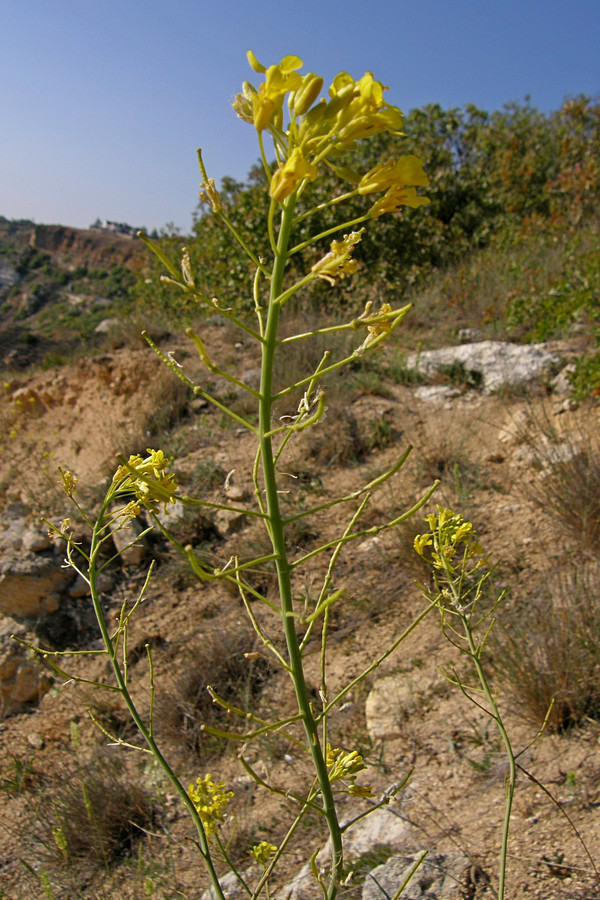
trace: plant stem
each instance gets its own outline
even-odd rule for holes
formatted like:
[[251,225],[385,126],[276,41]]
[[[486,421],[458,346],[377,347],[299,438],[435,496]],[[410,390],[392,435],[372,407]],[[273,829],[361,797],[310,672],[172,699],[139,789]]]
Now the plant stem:
[[332,844],[332,868],[327,894],[328,900],[335,898],[342,875],[343,856],[341,832],[333,795],[306,684],[293,611],[291,576],[291,568],[288,558],[279,499],[271,432],[273,363],[276,346],[280,306],[278,301],[281,296],[296,197],[293,193],[283,207],[270,288],[270,301],[263,342],[259,410],[259,439],[269,533],[275,557],[282,617],[292,678],[294,683],[298,707],[303,723],[320,788],[324,814],[327,820]]
[[97,584],[98,570],[96,564],[97,556],[102,543],[102,534],[107,516],[107,511],[114,498],[109,490],[93,528],[88,572],[91,597],[96,617],[119,690],[137,727],[164,773],[173,786],[191,815],[197,830],[199,839],[199,848],[205,863],[218,900],[226,900],[215,869],[203,824],[195,807],[183,785],[165,758],[157,745],[152,732],[143,721],[129,692],[123,671],[119,663],[115,644],[111,638],[101,604]]
[[506,794],[499,873],[498,900],[504,900],[510,823],[510,819],[516,780],[516,766],[514,752],[500,713],[487,680],[480,658],[480,648],[476,647],[470,625],[466,616],[463,616],[463,623],[467,637],[470,653],[482,688],[490,707],[490,713],[495,722],[502,739],[508,759],[509,771],[506,783]]
[[441,540],[438,547],[448,585],[452,594],[454,608],[461,620],[468,644],[468,650],[463,650],[472,660],[483,692],[489,705],[488,713],[495,722],[504,745],[508,760],[509,772],[506,782],[506,795],[499,872],[498,900],[504,900],[505,890],[510,820],[516,781],[516,765],[514,752],[507,732],[481,662],[481,654],[484,642],[476,644],[469,615],[462,610],[462,581],[464,577],[467,558],[466,551],[460,575],[460,579],[457,583],[451,564],[445,556]]

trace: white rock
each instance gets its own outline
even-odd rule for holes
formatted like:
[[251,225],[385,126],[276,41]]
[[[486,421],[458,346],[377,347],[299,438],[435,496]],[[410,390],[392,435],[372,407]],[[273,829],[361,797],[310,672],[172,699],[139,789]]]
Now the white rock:
[[121,327],[121,323],[119,319],[114,317],[104,319],[94,328],[95,333],[107,333]]
[[[463,875],[470,862],[461,852],[452,854],[428,856],[419,868],[404,891],[399,895],[399,900],[428,900],[432,898],[439,900],[458,900],[466,895],[462,893],[464,885]],[[419,855],[410,856],[394,856],[367,874],[363,888],[362,900],[383,900],[395,895],[398,888],[408,876]]]
[[2,557],[0,564],[0,611],[16,618],[36,618],[57,611],[60,601],[58,594],[73,580],[73,571],[62,568],[56,558],[22,553]]
[[[7,628],[3,626],[0,638],[0,712],[4,715],[10,715],[20,710],[24,704],[38,701],[50,688],[50,679],[40,663],[23,645],[11,639]],[[31,636],[21,630],[19,637],[31,640]],[[11,632],[15,623],[10,621],[7,625]]]
[[[383,807],[361,819],[344,832],[344,855],[346,862],[350,864],[371,851],[375,845],[399,848],[406,839],[410,827],[399,815],[395,814],[392,807]],[[302,868],[296,877],[279,892],[277,900],[316,900],[323,896],[321,888],[316,884],[308,862]],[[326,877],[330,866],[331,846],[329,840],[316,857],[317,867],[323,871]]]
[[247,490],[241,486],[231,485],[225,492],[226,497],[230,500],[236,502],[242,501],[247,498],[248,494]]
[[147,553],[147,547],[139,537],[144,528],[142,524],[134,517],[121,527],[115,527],[112,531],[112,535],[115,546],[119,554],[119,558],[124,566],[133,567],[141,565],[145,558]]
[[22,538],[22,549],[27,552],[38,553],[48,549],[51,545],[51,539],[47,531],[42,531],[33,527],[29,527],[24,532]]
[[505,385],[519,385],[532,380],[548,371],[560,362],[560,357],[547,350],[544,344],[526,345],[497,341],[483,341],[479,342],[423,352],[409,356],[406,364],[408,369],[415,369],[427,377],[432,377],[443,367],[456,363],[461,363],[467,372],[475,372],[481,375],[483,393],[488,394]]
[[429,386],[423,386],[416,388],[415,393],[418,399],[426,402],[439,403],[445,403],[461,395],[460,389],[447,385],[431,385]]
[[[237,898],[248,897],[248,895],[240,883],[235,874],[231,872],[226,874],[220,878],[220,883],[224,894],[227,900],[237,900]],[[201,894],[200,900],[216,900],[217,895],[212,886],[211,886]]]
[[219,509],[215,515],[215,523],[219,531],[223,535],[232,534],[238,532],[244,526],[246,518],[245,514],[229,510]]

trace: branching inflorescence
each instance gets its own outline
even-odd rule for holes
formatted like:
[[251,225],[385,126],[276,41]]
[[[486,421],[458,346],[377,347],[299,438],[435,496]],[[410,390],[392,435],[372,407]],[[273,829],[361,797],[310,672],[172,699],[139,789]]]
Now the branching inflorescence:
[[[429,202],[418,190],[429,185],[421,161],[412,154],[381,162],[365,173],[343,163],[356,143],[384,131],[402,136],[402,112],[384,99],[386,88],[369,73],[357,80],[344,71],[335,77],[326,97],[320,99],[324,80],[313,73],[301,75],[302,60],[292,55],[266,68],[249,52],[250,66],[263,79],[258,87],[246,82],[232,105],[239,117],[256,129],[269,197],[268,235],[270,259],[257,255],[252,238],[231,221],[198,151],[202,176],[201,197],[238,241],[255,267],[253,324],[236,315],[225,301],[204,295],[185,248],[178,269],[146,235],[140,235],[165,266],[164,280],[188,295],[202,308],[219,315],[254,341],[261,358],[260,385],[252,386],[215,364],[200,334],[187,330],[206,369],[249,396],[256,405],[257,419],[250,421],[186,375],[183,369],[148,338],[149,345],[190,389],[255,437],[254,507],[243,512],[263,522],[272,551],[254,562],[272,561],[277,573],[278,595],[276,603],[251,584],[246,575],[252,564],[234,558],[223,569],[212,569],[171,536],[163,514],[175,500],[212,508],[234,508],[183,495],[169,471],[169,462],[160,450],[123,458],[97,515],[81,511],[92,532],[89,554],[75,542],[67,521],[52,531],[67,542],[67,561],[87,580],[99,625],[113,675],[98,687],[122,694],[143,740],[126,746],[153,754],[186,807],[196,827],[198,849],[207,867],[215,896],[225,900],[214,859],[225,859],[250,897],[268,896],[270,878],[283,852],[309,810],[326,820],[331,850],[329,865],[315,873],[326,898],[333,900],[344,878],[343,831],[338,814],[339,794],[354,794],[357,803],[371,795],[370,787],[356,781],[366,766],[358,751],[330,747],[327,718],[353,686],[375,669],[416,625],[416,621],[359,676],[333,694],[327,689],[326,670],[329,616],[343,592],[332,588],[334,567],[343,549],[362,537],[395,527],[425,505],[435,489],[435,484],[404,513],[373,529],[359,523],[373,492],[395,475],[409,454],[365,486],[286,519],[280,503],[280,462],[284,448],[295,433],[322,424],[327,400],[321,384],[325,376],[376,350],[401,324],[411,306],[371,305],[344,324],[282,337],[279,329],[286,303],[307,285],[318,280],[333,287],[355,275],[359,266],[353,254],[371,220],[407,207],[417,208]],[[133,607],[124,606],[115,630],[108,627],[99,594],[97,577],[107,564],[103,549],[115,528],[122,528],[141,512],[174,543],[201,580],[225,579],[236,584],[260,643],[292,680],[298,710],[285,720],[270,720],[242,711],[213,693],[213,699],[243,724],[226,732],[206,726],[216,734],[246,744],[274,733],[287,734],[310,760],[313,773],[303,792],[293,793],[260,777],[241,750],[240,763],[259,786],[285,798],[293,811],[288,829],[278,846],[264,840],[250,851],[263,870],[254,885],[230,861],[218,832],[232,793],[208,774],[186,789],[159,747],[154,731],[154,681],[152,655],[148,647],[152,694],[149,712],[141,713],[128,690],[127,633],[131,617],[147,592],[151,571]],[[334,332],[358,332],[355,350],[338,360],[326,352],[315,370],[275,391],[274,362],[291,341],[308,342]],[[335,505],[348,510],[347,524],[336,538],[291,561],[284,535],[285,526],[298,518],[313,517]],[[307,205],[308,187],[327,169],[333,170],[348,186],[325,205],[339,212],[339,224],[305,238],[317,209]],[[300,615],[293,608],[294,585],[305,567],[319,554],[327,558],[325,577],[310,606]],[[308,639],[320,631],[322,681],[317,704],[306,683],[305,664]],[[308,271],[298,277],[289,263],[300,250],[331,237],[329,251],[319,252]],[[274,425],[273,406],[277,400],[299,390],[302,395],[296,414]],[[269,636],[261,621],[261,607],[280,618],[280,637]],[[364,197],[364,214],[345,220],[344,201]],[[64,490],[76,504],[74,475],[63,472]],[[60,654],[45,653],[48,662],[63,673]]]

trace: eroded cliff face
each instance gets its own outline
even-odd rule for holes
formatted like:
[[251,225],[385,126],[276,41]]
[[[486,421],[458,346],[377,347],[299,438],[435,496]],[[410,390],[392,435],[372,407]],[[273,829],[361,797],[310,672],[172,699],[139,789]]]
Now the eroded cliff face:
[[0,364],[12,370],[42,362],[50,354],[64,355],[75,344],[87,344],[94,339],[96,328],[103,334],[102,321],[117,322],[131,301],[137,275],[148,263],[148,255],[141,241],[134,237],[97,229],[84,230],[60,225],[41,225],[27,221],[10,221],[0,217]]
[[115,234],[105,233],[98,229],[83,230],[61,225],[33,225],[29,232],[28,245],[47,252],[56,257],[56,262],[65,265],[93,264],[105,266],[110,265],[122,265],[138,271],[143,265],[146,257],[140,242],[136,238]]

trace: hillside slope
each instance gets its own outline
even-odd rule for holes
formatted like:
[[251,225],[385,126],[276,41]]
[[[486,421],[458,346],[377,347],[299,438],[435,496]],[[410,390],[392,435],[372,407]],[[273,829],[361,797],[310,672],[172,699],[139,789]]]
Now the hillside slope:
[[0,217],[0,365],[18,369],[71,350],[74,340],[86,345],[94,342],[94,332],[100,322],[118,316],[131,301],[136,275],[147,263],[147,256],[137,239],[101,231],[97,229],[83,230],[57,225],[38,225],[26,221],[12,222]]
[[[285,506],[290,512],[346,494],[391,466],[409,443],[415,448],[405,469],[371,501],[364,525],[375,526],[405,509],[437,476],[443,480],[436,501],[460,509],[475,522],[486,550],[500,564],[495,580],[510,587],[509,599],[499,612],[500,634],[522,635],[521,673],[513,659],[516,680],[495,671],[499,698],[518,751],[529,746],[542,722],[528,692],[527,673],[547,682],[558,615],[566,636],[585,608],[596,624],[594,633],[584,624],[586,640],[596,646],[600,570],[598,532],[582,532],[539,496],[559,473],[587,516],[592,492],[586,486],[600,432],[598,404],[574,407],[537,384],[526,393],[485,396],[467,385],[426,398],[419,387],[399,384],[389,377],[389,360],[380,355],[371,369],[355,372],[331,390],[327,417],[315,432],[294,439],[283,463],[291,478]],[[170,791],[141,756],[116,747],[88,719],[88,708],[111,734],[136,742],[124,708],[107,694],[57,678],[42,685],[39,697],[3,720],[0,858],[7,897],[41,896],[40,872],[44,873],[56,898],[197,898],[204,883],[187,820]],[[220,503],[235,488],[238,504],[251,506],[251,436],[223,426],[219,412],[185,393],[150,351],[122,350],[16,380],[6,391],[1,404],[6,440],[0,473],[13,518],[26,503],[29,529],[49,509],[53,522],[73,513],[56,487],[56,464],[66,465],[79,475],[78,498],[93,509],[115,466],[114,455],[159,446],[169,453],[182,488]],[[446,682],[439,671],[462,663],[442,636],[436,616],[430,616],[391,659],[350,695],[330,734],[334,745],[363,752],[377,795],[415,768],[410,789],[395,808],[407,825],[401,845],[380,845],[355,862],[356,875],[339,896],[359,899],[366,866],[418,848],[461,861],[454,897],[492,898],[502,814],[504,763],[501,747],[484,715]],[[106,604],[112,615],[137,594],[152,554],[160,563],[149,594],[134,621],[129,642],[130,686],[143,705],[150,689],[145,644],[152,647],[156,689],[155,717],[161,744],[189,782],[209,771],[236,793],[223,834],[245,872],[249,846],[259,840],[281,840],[290,814],[285,800],[250,788],[237,760],[238,744],[224,748],[200,730],[202,720],[232,727],[207,698],[205,685],[266,717],[293,707],[285,675],[262,660],[235,589],[198,580],[159,536],[125,566],[115,565],[106,584]],[[567,727],[556,721],[519,761],[557,799],[577,830],[538,785],[521,773],[513,817],[509,872],[510,898],[550,900],[598,897],[598,880],[589,859],[600,860],[597,812],[600,799],[600,686],[592,677],[587,712]],[[400,531],[353,543],[340,559],[335,579],[345,596],[330,618],[331,690],[358,673],[424,606],[416,583],[426,576],[410,546],[423,524],[421,517]],[[98,647],[85,589],[75,585],[64,592],[58,608],[35,621],[7,611],[2,626],[4,651],[12,631],[55,649]],[[224,565],[234,552],[244,559],[264,554],[264,536],[253,518],[201,515],[172,522],[182,543],[189,543],[213,565]],[[276,734],[247,754],[262,774],[291,790],[301,790],[303,772],[294,743]],[[207,326],[204,336],[212,358],[245,378],[256,363],[242,342],[234,343],[226,327]],[[331,508],[288,536],[296,554],[339,535],[339,513]],[[187,342],[169,348],[191,377],[218,391]],[[68,663],[85,680],[104,678],[104,662],[92,654]],[[307,847],[294,844],[280,883],[296,874]],[[256,575],[261,590],[276,599],[268,563]],[[324,838],[316,820],[305,838],[313,851]],[[386,720],[372,697],[382,689],[389,700]],[[309,676],[319,684],[319,657],[314,653]],[[96,798],[91,827],[84,796]],[[355,814],[359,800],[348,798],[348,815]],[[120,825],[113,831],[103,809]],[[312,585],[297,584],[299,598]],[[66,834],[65,853],[55,841]],[[306,364],[288,357],[286,366]],[[315,561],[316,580],[324,564]]]

